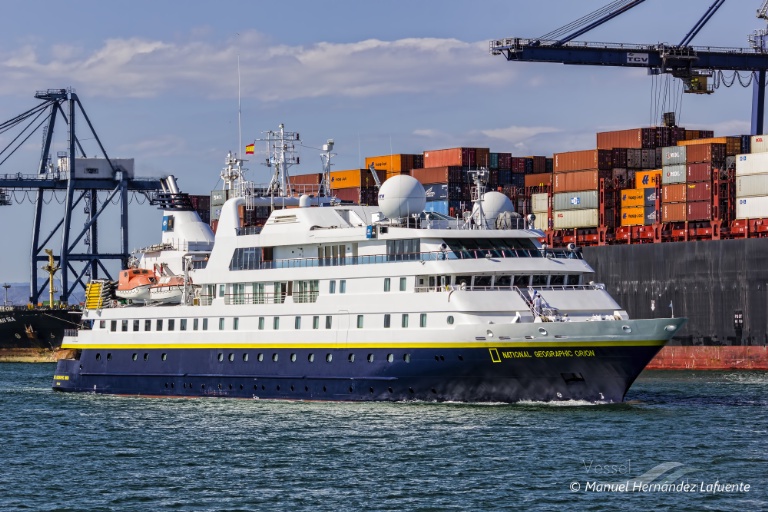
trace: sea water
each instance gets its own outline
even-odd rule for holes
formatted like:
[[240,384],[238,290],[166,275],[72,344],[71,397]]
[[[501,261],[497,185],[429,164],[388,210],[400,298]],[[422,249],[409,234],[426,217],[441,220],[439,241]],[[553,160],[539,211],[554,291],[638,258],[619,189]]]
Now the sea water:
[[0,510],[168,510],[193,511],[288,510],[292,511],[425,510],[768,510],[768,374],[756,372],[645,372],[632,387],[624,404],[584,404],[335,403],[212,399],[168,399],[56,393],[50,387],[54,365],[0,364]]

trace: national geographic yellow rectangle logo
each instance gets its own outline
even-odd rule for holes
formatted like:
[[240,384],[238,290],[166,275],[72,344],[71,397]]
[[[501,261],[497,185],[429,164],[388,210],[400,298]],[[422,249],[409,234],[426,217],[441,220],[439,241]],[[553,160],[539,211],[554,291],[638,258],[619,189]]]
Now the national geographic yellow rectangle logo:
[[69,376],[67,375],[54,375],[54,380],[62,380],[67,381],[69,380]]

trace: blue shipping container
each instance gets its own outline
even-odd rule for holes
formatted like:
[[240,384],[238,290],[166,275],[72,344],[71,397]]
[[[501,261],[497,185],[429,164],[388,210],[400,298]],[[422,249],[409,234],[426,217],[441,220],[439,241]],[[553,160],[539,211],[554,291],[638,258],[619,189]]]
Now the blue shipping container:
[[449,215],[449,202],[446,200],[441,200],[439,201],[427,201],[425,207],[425,211],[429,212],[433,212],[440,213],[445,215]]

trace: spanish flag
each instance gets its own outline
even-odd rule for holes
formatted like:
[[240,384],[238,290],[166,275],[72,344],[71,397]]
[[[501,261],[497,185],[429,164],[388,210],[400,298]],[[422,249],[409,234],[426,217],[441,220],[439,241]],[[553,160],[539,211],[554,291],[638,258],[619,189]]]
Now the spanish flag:
[[254,144],[250,144],[246,146],[245,150],[246,154],[254,154]]

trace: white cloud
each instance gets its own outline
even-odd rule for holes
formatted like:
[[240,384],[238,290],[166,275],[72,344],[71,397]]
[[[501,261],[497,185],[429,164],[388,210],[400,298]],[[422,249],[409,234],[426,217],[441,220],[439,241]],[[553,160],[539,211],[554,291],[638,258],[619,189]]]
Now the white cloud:
[[554,133],[560,131],[558,128],[543,126],[513,126],[515,125],[504,128],[480,130],[481,132],[488,137],[505,141],[509,143],[516,144],[520,143],[537,135],[549,133]]
[[509,84],[515,73],[501,61],[488,55],[485,42],[468,43],[456,39],[408,38],[392,41],[372,39],[346,43],[321,42],[300,46],[274,44],[256,32],[247,32],[227,41],[217,42],[192,41],[182,42],[131,38],[106,40],[101,47],[89,51],[59,43],[49,48],[39,48],[33,44],[0,52],[0,74],[14,78],[0,83],[0,94],[13,93],[28,94],[29,90],[52,84],[63,84],[87,90],[89,96],[124,97],[152,97],[171,92],[183,95],[210,98],[234,96],[237,91],[236,61],[240,54],[242,95],[265,101],[283,101],[300,98],[331,97],[367,97],[400,93],[433,93],[454,92],[467,84],[493,86]]

